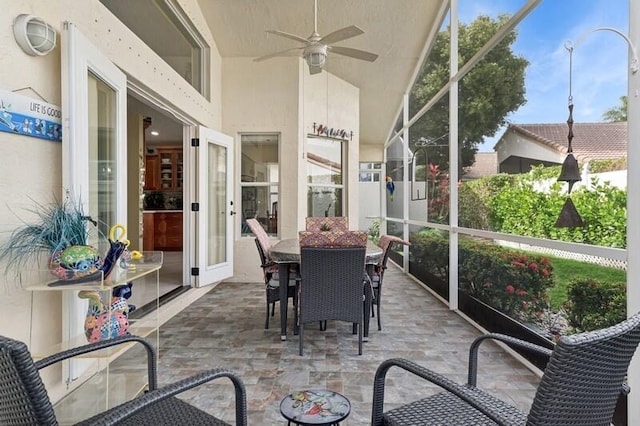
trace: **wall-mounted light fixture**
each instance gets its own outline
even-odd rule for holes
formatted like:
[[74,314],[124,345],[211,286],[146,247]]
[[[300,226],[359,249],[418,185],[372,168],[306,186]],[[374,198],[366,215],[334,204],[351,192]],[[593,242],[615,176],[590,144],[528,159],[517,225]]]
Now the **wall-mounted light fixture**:
[[24,52],[32,56],[42,56],[47,54],[55,48],[56,44],[56,32],[54,28],[39,18],[28,14],[20,14],[14,21],[13,26],[14,38]]

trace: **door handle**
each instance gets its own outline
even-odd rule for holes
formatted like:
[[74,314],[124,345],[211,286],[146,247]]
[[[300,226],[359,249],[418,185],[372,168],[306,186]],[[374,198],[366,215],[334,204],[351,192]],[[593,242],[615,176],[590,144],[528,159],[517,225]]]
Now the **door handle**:
[[231,216],[236,214],[236,212],[234,211],[230,211],[230,214]]

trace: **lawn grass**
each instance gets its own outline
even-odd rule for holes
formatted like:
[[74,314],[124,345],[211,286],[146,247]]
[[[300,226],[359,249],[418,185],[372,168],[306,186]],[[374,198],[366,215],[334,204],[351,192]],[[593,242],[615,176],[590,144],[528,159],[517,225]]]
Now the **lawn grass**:
[[555,286],[548,290],[548,294],[551,306],[554,311],[558,309],[567,299],[567,291],[569,282],[580,279],[591,279],[601,282],[626,282],[626,271],[618,269],[580,261],[551,256],[547,256],[552,263]]

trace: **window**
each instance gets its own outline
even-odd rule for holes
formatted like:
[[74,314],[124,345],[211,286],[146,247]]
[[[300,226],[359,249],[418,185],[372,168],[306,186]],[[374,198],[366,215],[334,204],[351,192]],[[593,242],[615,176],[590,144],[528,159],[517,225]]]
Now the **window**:
[[381,167],[382,163],[361,162],[359,166],[359,182],[380,182]]
[[307,215],[316,217],[327,216],[343,216],[343,202],[345,194],[345,189],[343,178],[346,174],[344,168],[344,163],[346,144],[341,140],[310,136],[307,139],[307,169],[308,203]]
[[253,235],[246,224],[246,219],[256,218],[270,235],[277,235],[278,229],[279,173],[279,134],[241,134],[241,168],[242,236],[248,236]]
[[[110,0],[99,0],[106,7],[150,48],[183,78],[209,100],[208,75],[208,46],[175,0],[140,0],[132,1]],[[150,21],[154,25],[147,25]]]

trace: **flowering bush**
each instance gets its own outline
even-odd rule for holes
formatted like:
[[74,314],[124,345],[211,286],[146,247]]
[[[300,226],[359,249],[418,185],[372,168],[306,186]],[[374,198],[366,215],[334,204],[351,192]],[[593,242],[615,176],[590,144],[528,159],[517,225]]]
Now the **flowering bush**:
[[549,260],[545,257],[502,248],[494,245],[476,243],[461,245],[460,256],[460,285],[462,290],[483,301],[489,305],[514,318],[525,321],[534,321],[541,316],[543,312],[549,308],[547,289],[553,286],[552,266]]
[[[529,254],[493,244],[461,238],[459,244],[459,275],[460,289],[517,320],[535,323],[549,307],[547,289],[553,286],[553,268],[549,259],[543,256]],[[412,234],[412,262],[429,271],[434,276],[448,283],[449,275],[448,263],[449,259],[449,244],[447,238],[438,231],[429,230]]]

